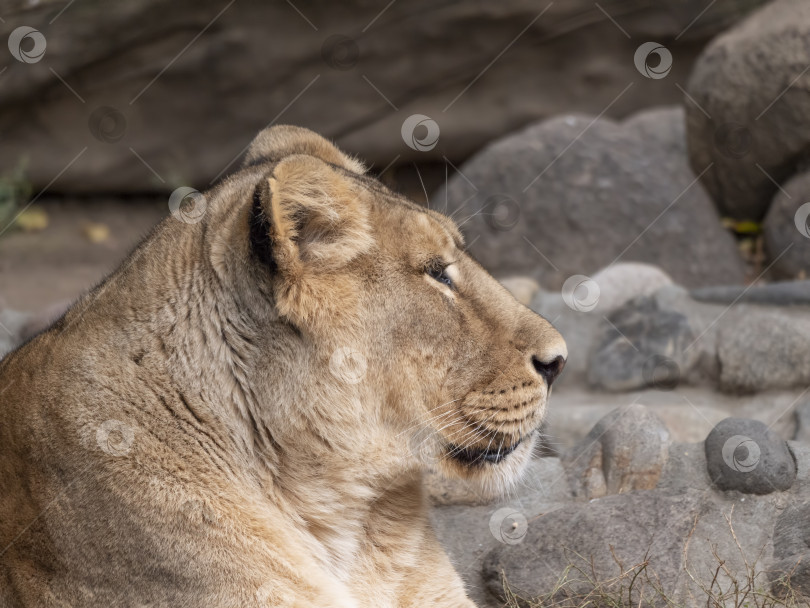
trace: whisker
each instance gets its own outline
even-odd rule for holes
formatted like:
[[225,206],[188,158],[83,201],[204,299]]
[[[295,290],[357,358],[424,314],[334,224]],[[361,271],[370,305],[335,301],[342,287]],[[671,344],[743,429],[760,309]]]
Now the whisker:
[[[396,435],[396,439],[416,427],[424,424],[434,419],[434,417],[424,420],[420,421],[412,425]],[[461,400],[461,398],[458,398],[438,405],[432,408],[428,409],[426,413],[430,413],[441,407],[451,404],[457,401]],[[447,415],[445,414],[439,416]]]

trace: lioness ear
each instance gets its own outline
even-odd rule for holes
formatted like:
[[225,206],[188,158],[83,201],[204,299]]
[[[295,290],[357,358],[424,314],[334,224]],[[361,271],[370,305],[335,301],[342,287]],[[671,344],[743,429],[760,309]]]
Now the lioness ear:
[[280,160],[290,155],[301,154],[309,155],[359,174],[365,173],[365,167],[361,162],[343,153],[331,142],[314,132],[304,128],[287,125],[280,125],[268,128],[259,133],[249,147],[244,163],[245,166],[268,160]]
[[259,258],[268,263],[288,282],[300,281],[310,276],[332,272],[345,265],[357,256],[369,250],[374,242],[368,223],[368,210],[361,191],[351,180],[320,160],[307,155],[293,155],[277,164],[272,174],[262,179],[255,189],[250,230],[252,248]]

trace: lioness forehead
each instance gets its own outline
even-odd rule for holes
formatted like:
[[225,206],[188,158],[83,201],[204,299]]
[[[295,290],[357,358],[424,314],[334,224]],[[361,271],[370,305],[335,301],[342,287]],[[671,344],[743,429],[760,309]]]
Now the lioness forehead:
[[464,238],[453,220],[441,213],[434,210],[423,207],[418,204],[391,190],[376,178],[364,175],[359,175],[346,171],[342,171],[347,178],[360,182],[364,188],[374,195],[375,202],[379,202],[384,205],[388,204],[415,213],[414,220],[427,230],[432,230],[436,228],[442,229],[447,235],[452,245],[460,249],[464,249]]

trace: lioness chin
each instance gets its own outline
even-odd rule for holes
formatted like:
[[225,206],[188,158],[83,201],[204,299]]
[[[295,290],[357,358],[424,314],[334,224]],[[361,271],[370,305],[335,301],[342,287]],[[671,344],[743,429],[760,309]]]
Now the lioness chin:
[[564,341],[549,323],[520,304],[465,253],[462,237],[451,219],[401,198],[365,174],[362,166],[316,134],[296,127],[273,127],[258,135],[242,169],[197,200],[206,213],[165,219],[110,277],[77,301],[57,323],[0,361],[0,606],[119,606],[333,608],[473,607],[429,525],[420,478],[427,465],[479,483],[494,494],[516,480],[529,459],[551,386],[567,355]]

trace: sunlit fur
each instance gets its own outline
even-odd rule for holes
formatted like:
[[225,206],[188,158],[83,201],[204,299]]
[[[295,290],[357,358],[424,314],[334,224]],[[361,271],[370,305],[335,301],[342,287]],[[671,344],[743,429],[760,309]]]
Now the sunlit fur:
[[[471,608],[460,581],[430,528],[420,479],[426,467],[437,466],[448,475],[472,479],[494,494],[515,482],[530,457],[534,435],[542,419],[550,389],[536,367],[566,357],[565,343],[549,323],[518,303],[464,251],[462,236],[449,218],[409,202],[363,174],[363,166],[314,133],[291,127],[276,127],[259,134],[242,169],[206,194],[207,210],[201,222],[187,224],[169,216],[110,277],[77,302],[59,322],[0,362],[0,601],[1,606],[169,606],[321,608]],[[132,442],[123,453],[101,447],[111,420],[131,430]],[[460,454],[506,452],[520,439],[523,443],[499,462],[456,458]],[[438,280],[427,271],[437,267],[447,274]]]

